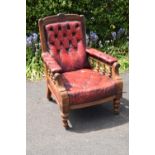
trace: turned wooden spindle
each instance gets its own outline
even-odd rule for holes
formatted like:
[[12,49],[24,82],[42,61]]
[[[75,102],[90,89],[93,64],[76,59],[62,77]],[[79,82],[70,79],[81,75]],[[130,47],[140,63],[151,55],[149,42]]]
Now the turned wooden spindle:
[[98,60],[96,60],[96,69],[99,73],[100,69],[100,65]]
[[109,66],[110,73],[109,74],[110,79],[112,76],[112,68],[113,67]]
[[96,61],[93,57],[93,68],[96,69]]
[[93,67],[94,69],[94,63],[95,65],[94,60],[92,57],[89,57],[89,63],[92,69]]
[[109,76],[108,75],[108,67],[105,63],[105,75]]
[[93,61],[91,57],[89,57],[89,63],[92,68],[93,62]]
[[103,64],[100,60],[99,62],[99,71],[102,75],[103,73]]
[[111,77],[110,65],[109,67],[108,65],[107,72],[108,77]]
[[103,71],[105,75],[106,73],[106,67],[104,63],[103,65]]

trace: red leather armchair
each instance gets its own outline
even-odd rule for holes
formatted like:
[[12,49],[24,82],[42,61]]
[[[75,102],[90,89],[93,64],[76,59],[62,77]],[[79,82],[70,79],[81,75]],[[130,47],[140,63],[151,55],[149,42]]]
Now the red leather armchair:
[[122,90],[123,84],[122,80],[119,75],[119,66],[117,59],[104,53],[92,48],[86,48],[85,33],[84,16],[80,15],[70,14],[60,14],[53,16],[49,16],[39,20],[39,26],[40,36],[42,51],[42,58],[45,65],[47,85],[47,98],[51,100],[52,98],[56,101],[59,106],[63,124],[64,128],[68,128],[68,121],[69,111],[73,109],[82,108],[99,104],[109,101],[113,101],[113,107],[114,113],[119,113],[120,101],[122,94]]

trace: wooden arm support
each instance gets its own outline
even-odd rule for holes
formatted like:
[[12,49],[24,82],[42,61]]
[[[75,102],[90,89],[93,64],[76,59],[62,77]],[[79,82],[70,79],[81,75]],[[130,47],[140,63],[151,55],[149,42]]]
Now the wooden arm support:
[[88,59],[89,64],[91,68],[99,72],[104,75],[106,75],[110,77],[112,77],[112,66],[98,59],[91,56],[89,56]]
[[117,92],[117,96],[120,97],[122,96],[123,87],[123,83],[122,79],[119,74],[119,70],[120,64],[117,62],[115,62],[112,66],[112,79],[115,81],[116,85]]
[[90,66],[95,70],[101,73],[101,74],[109,76],[111,78],[115,81],[117,91],[118,97],[121,97],[122,94],[123,84],[122,78],[119,75],[119,70],[120,64],[117,62],[112,63],[114,64],[109,64],[105,63],[102,61],[98,59],[91,56],[88,57],[90,58],[88,58]]
[[88,58],[90,66],[96,70],[102,73],[102,74],[109,75],[107,76],[112,77],[112,68],[113,64],[117,63],[117,59],[111,56],[96,49],[92,48],[87,48],[86,51],[88,55],[89,58]]
[[112,66],[112,79],[116,80],[120,80],[122,78],[119,76],[119,72],[120,64],[117,62],[115,62]]

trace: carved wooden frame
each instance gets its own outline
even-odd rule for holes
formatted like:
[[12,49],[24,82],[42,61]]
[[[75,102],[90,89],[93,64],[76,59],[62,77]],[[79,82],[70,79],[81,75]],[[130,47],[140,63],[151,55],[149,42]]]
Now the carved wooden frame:
[[[69,111],[73,109],[76,109],[83,108],[99,104],[101,104],[108,101],[113,101],[113,107],[114,113],[119,113],[120,101],[120,100],[122,93],[123,84],[122,80],[119,75],[119,66],[120,66],[116,61],[114,64],[110,65],[102,62],[96,59],[97,63],[96,62],[95,70],[107,75],[114,80],[115,80],[117,87],[117,94],[101,100],[96,101],[83,104],[73,105],[72,106],[69,102],[69,97],[66,89],[63,84],[60,73],[55,73],[53,74],[44,63],[45,67],[46,78],[47,84],[47,97],[50,101],[52,97],[60,107],[60,113],[62,118],[63,126],[67,129],[69,128],[68,123]],[[46,43],[46,39],[45,26],[46,25],[50,23],[77,20],[77,21],[81,21],[83,32],[84,37],[85,37],[85,20],[83,15],[69,14],[57,14],[59,15],[50,16],[43,18],[39,19],[38,25],[39,25],[40,38],[41,44],[42,52],[48,52],[48,47]],[[91,57],[89,57],[90,66],[91,64],[92,68],[94,68],[93,63],[95,58]],[[110,67],[109,68],[109,72],[107,72],[107,70],[104,66]],[[84,43],[86,47],[86,44],[85,39],[84,39]]]

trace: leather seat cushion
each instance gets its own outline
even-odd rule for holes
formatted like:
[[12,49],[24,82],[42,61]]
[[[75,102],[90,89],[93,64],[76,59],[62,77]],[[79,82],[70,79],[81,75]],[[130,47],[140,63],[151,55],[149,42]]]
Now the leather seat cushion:
[[62,76],[63,81],[66,88],[68,92],[70,104],[79,104],[91,102],[98,100],[103,99],[106,97],[108,97],[115,94],[116,90],[115,83],[112,79],[108,77],[90,69],[80,69],[80,70],[69,72],[63,73]]

